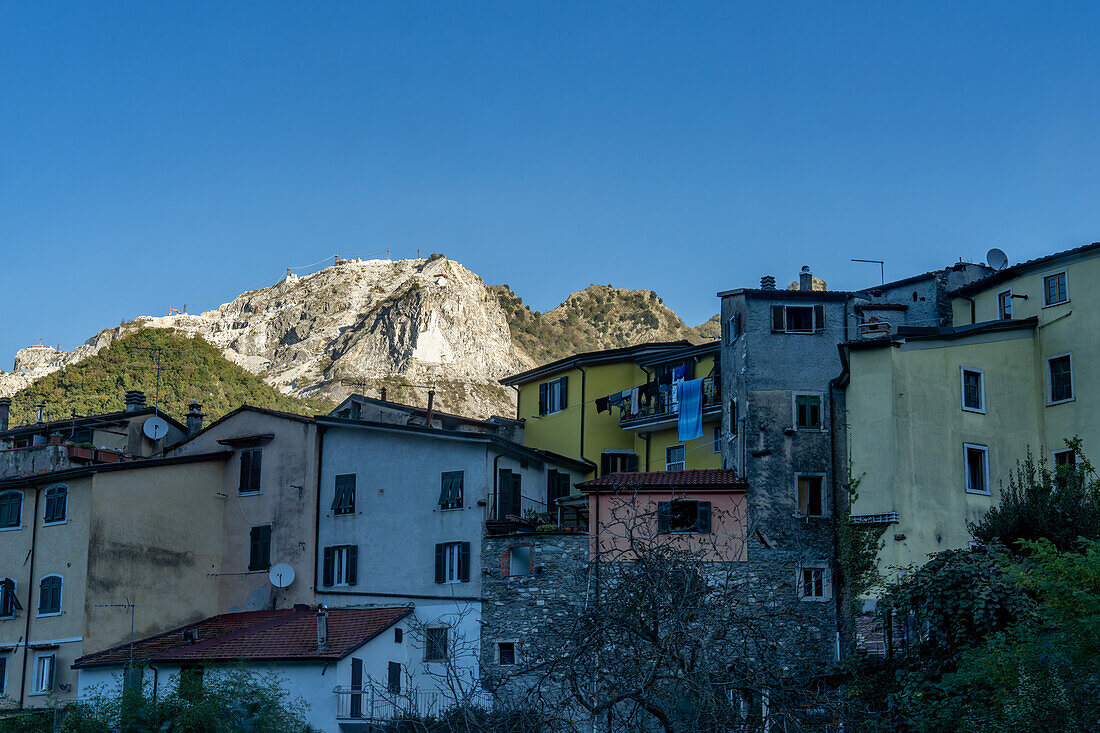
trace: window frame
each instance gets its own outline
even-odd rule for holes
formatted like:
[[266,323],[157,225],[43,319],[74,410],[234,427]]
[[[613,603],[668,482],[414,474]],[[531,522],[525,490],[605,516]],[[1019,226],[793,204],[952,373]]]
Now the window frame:
[[[495,656],[495,663],[502,666],[517,666],[520,662],[520,656],[519,652],[520,646],[519,640],[509,639],[499,640],[494,644]],[[501,647],[504,645],[511,645],[512,662],[502,662]]]
[[[250,496],[262,493],[263,475],[263,447],[253,447],[240,448],[238,487],[238,494]],[[249,455],[249,468],[248,489],[241,490],[241,485],[244,475],[244,458],[245,454]],[[254,466],[254,460],[257,454],[259,455],[259,470],[257,471]],[[254,474],[258,474],[257,479],[258,486],[252,487],[252,478]]]
[[[57,655],[55,651],[37,651],[34,656],[34,677],[32,690],[27,694],[32,695],[48,695],[52,693],[56,683],[56,677]],[[48,684],[44,686],[40,682],[42,675],[42,662],[49,658],[49,679]]]
[[[446,662],[450,654],[450,626],[445,624],[434,624],[425,627],[423,651],[423,661],[426,663],[441,663]],[[440,644],[433,644],[430,635],[434,632],[439,632],[442,631],[442,638]],[[435,651],[432,647],[436,645],[441,646],[442,656],[431,656],[428,652]]]
[[[1070,300],[1068,285],[1068,267],[1063,269],[1046,273],[1041,276],[1044,303],[1043,308],[1047,308],[1068,303]],[[1049,293],[1047,281],[1052,278],[1057,278],[1060,274],[1063,279],[1065,294],[1065,299],[1056,301],[1048,301],[1048,295]]]
[[[827,501],[828,492],[825,473],[817,472],[795,472],[795,494],[796,516],[800,518],[808,518],[815,519],[828,517],[830,514]],[[810,503],[809,498],[809,494],[807,494],[807,512],[802,512],[800,497],[800,488],[799,484],[801,479],[819,479],[820,501],[821,514],[812,514],[808,513]]]
[[[812,303],[808,305],[795,305],[783,303],[777,303],[770,306],[771,314],[771,332],[795,335],[811,335],[823,332],[825,328],[825,316],[824,303]],[[787,311],[790,308],[802,309],[807,308],[811,310],[810,330],[790,330],[789,325],[789,319]],[[783,308],[782,329],[776,329],[776,308]]]
[[[508,564],[507,577],[521,577],[533,574],[534,559],[533,546],[531,543],[516,543],[509,546],[507,552],[507,560]],[[516,567],[525,565],[520,558],[518,563],[516,555],[518,550],[526,550],[526,565],[521,572],[516,572]]]
[[[333,483],[334,489],[333,501],[329,508],[333,516],[354,516],[356,513],[357,473],[346,473],[344,474],[335,474]],[[337,505],[341,495],[340,479],[346,479],[351,476],[350,501]]]
[[1065,454],[1071,454],[1073,461],[1069,465],[1076,467],[1077,463],[1076,458],[1077,458],[1075,450],[1071,448],[1055,449],[1051,453],[1051,460],[1052,458],[1051,468],[1056,471],[1061,467],[1058,463],[1058,456]]
[[[1012,289],[1008,288],[997,292],[997,304],[998,320],[1013,320],[1012,303]],[[1007,294],[1007,298],[1002,297]]]
[[[540,417],[555,414],[568,408],[568,375],[563,375],[540,384],[540,390],[545,385],[545,396],[540,395],[540,401],[538,413]],[[562,404],[563,399],[562,394],[564,389],[566,405]]]
[[[816,565],[799,565],[796,576],[796,587],[799,601],[810,602],[826,602],[830,600],[831,591],[828,567]],[[821,595],[806,594],[805,575],[806,572],[816,572],[821,574]]]
[[[438,505],[439,511],[449,511],[460,510],[464,508],[464,470],[457,470],[453,471],[445,471],[441,472],[441,490]],[[450,495],[446,490],[448,478],[454,479],[457,475],[458,481],[457,499],[453,499],[449,501],[444,501],[444,497],[450,497]]]
[[18,496],[18,510],[15,517],[15,522],[12,524],[0,526],[0,532],[5,531],[19,530],[22,529],[22,512],[25,501],[24,491],[20,490],[9,490],[0,492],[0,502],[3,502],[4,498],[8,496]]
[[[1059,354],[1053,355],[1046,358],[1047,367],[1046,372],[1047,389],[1046,392],[1046,405],[1050,406],[1062,404],[1075,401],[1076,395],[1072,351]],[[1054,400],[1054,382],[1052,368],[1052,362],[1066,357],[1069,361],[1069,380],[1070,396],[1064,399]]]
[[713,437],[713,454],[720,454],[722,451],[722,430],[720,425],[716,425],[712,428],[714,432]]
[[[64,524],[68,522],[67,508],[68,488],[68,484],[54,484],[47,488],[44,494],[43,511],[43,527]],[[62,515],[60,519],[48,519],[47,516],[50,506],[50,493],[60,490],[63,493],[61,501]]]
[[[249,572],[268,571],[272,566],[273,523],[264,523],[266,524],[257,525],[250,527],[248,568]],[[263,563],[257,563],[257,555],[255,551],[257,547],[255,533],[259,530],[263,530],[266,529],[266,565],[261,566]]]
[[[984,370],[964,365],[960,367],[960,381],[962,410],[969,412],[981,414],[986,414],[986,406],[985,387]],[[969,407],[966,403],[966,372],[976,373],[979,378],[979,407]]]
[[[321,553],[322,571],[322,587],[326,588],[341,587],[349,587],[358,585],[357,567],[358,563],[358,545],[345,544],[325,547]],[[331,584],[326,582],[328,575],[325,569],[327,559],[326,554],[331,550],[332,559],[331,566]],[[355,573],[348,572],[354,565]]]
[[461,579],[462,561],[462,542],[460,541],[440,543],[443,545],[442,585],[463,583]]
[[[963,442],[963,456],[964,484],[966,493],[987,496],[991,496],[989,446],[979,444]],[[983,455],[983,479],[985,488],[981,490],[975,489],[971,486],[971,474],[969,460],[969,454],[971,450],[980,451]]]
[[[62,614],[64,593],[64,586],[63,575],[56,573],[49,573],[40,577],[38,585],[39,591],[39,597],[36,612],[36,618],[60,616]],[[56,577],[59,581],[57,589],[57,611],[42,612],[42,599],[43,585],[45,581]]]
[[[21,604],[19,603],[17,591],[18,581],[12,577],[0,578],[0,620],[8,620],[16,618],[17,611],[22,610]],[[11,580],[12,588],[12,595],[11,614],[4,614],[4,606],[6,605],[4,601],[2,583]]]
[[[679,471],[686,470],[686,444],[682,443],[666,446],[665,471]],[[669,460],[669,451],[673,450],[678,448],[682,453],[682,457],[680,461],[673,462]],[[672,468],[672,466],[678,464],[679,464],[680,468]]]
[[[799,432],[824,432],[825,428],[824,411],[824,394],[820,392],[804,391],[796,391],[792,393],[792,425],[795,430]],[[803,427],[799,426],[798,415],[798,401],[800,397],[816,397],[818,404],[818,413],[819,423],[817,427]]]
[[[668,501],[657,501],[657,516],[658,520],[657,535],[705,535],[712,534],[714,530],[713,513],[713,502],[696,499],[670,498]],[[695,522],[687,529],[673,529],[670,524],[674,515],[673,504],[695,504]],[[701,509],[705,506],[705,512]]]

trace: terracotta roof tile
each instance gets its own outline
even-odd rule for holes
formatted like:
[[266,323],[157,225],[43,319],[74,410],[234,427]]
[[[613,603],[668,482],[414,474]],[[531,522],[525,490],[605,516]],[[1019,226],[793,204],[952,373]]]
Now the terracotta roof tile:
[[724,469],[700,469],[695,470],[652,472],[624,472],[610,474],[576,485],[582,491],[597,491],[613,489],[649,487],[656,488],[706,488],[740,490],[747,488],[747,481],[739,476],[734,470]]

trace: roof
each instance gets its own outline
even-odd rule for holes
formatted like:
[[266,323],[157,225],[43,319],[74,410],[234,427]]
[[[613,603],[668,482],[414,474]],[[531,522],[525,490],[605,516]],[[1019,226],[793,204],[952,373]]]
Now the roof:
[[[324,652],[317,649],[317,612],[308,606],[297,605],[290,609],[221,614],[134,642],[133,657],[137,661],[158,663],[262,661],[335,661],[341,659],[412,613],[412,608],[407,606],[384,608],[328,610],[328,647]],[[76,659],[73,669],[126,665],[131,657],[129,643]],[[183,631],[195,629],[197,642],[189,642],[184,638]]]
[[0,488],[19,486],[33,486],[48,482],[57,481],[104,472],[141,469],[162,466],[214,460],[225,460],[233,455],[232,451],[217,451],[213,452],[158,458],[147,458],[116,463],[101,463],[47,472],[0,479]]
[[38,423],[29,423],[14,427],[1,433],[0,436],[10,436],[25,433],[36,433],[45,430],[53,430],[70,427],[83,427],[89,424],[117,423],[130,420],[132,418],[156,413],[179,430],[186,432],[186,426],[180,423],[163,412],[151,406],[132,411],[120,411],[95,415],[81,416],[67,418]]
[[743,295],[747,298],[760,299],[789,300],[845,301],[849,298],[861,294],[850,291],[815,290],[809,291],[802,290],[747,288],[740,288],[717,292],[718,298],[737,295]]
[[204,427],[199,431],[170,446],[169,450],[174,449],[192,440],[240,413],[246,411],[258,413],[305,423],[314,423],[313,417],[304,415],[243,404]]
[[[360,394],[351,394],[328,414],[335,415],[346,403],[357,400],[426,418],[427,408],[372,397]],[[448,418],[460,422],[475,425],[495,428],[502,421],[514,423],[519,423],[520,421],[500,416],[495,416],[485,419],[476,418],[432,409],[433,417],[440,418]]]
[[981,291],[986,288],[1011,279],[1024,272],[1035,268],[1044,266],[1060,260],[1091,252],[1100,248],[1100,242],[1093,243],[1054,253],[1045,256],[1022,262],[995,272],[984,278],[975,281],[951,292],[950,294],[962,296]]
[[897,346],[908,341],[931,340],[948,340],[962,338],[980,334],[1019,330],[1034,330],[1039,322],[1035,316],[1022,319],[1004,319],[952,327],[899,327],[896,332],[888,337],[860,339],[845,342],[839,345],[850,349],[860,349],[875,348],[888,345]]
[[651,342],[621,348],[581,353],[562,358],[529,370],[502,378],[499,382],[507,386],[524,384],[563,370],[577,367],[618,361],[694,347],[689,341],[681,340],[673,342]]
[[642,472],[627,472],[615,473],[577,484],[576,487],[583,492],[588,493],[626,488],[637,489],[651,488],[656,490],[681,488],[690,490],[701,489],[739,491],[747,490],[748,482],[731,469],[697,469],[695,470]]

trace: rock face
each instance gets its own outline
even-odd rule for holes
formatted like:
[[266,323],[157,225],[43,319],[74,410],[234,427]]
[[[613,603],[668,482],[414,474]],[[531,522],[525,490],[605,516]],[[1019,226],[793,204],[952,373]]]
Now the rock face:
[[514,391],[501,387],[495,380],[568,353],[648,341],[699,337],[651,293],[594,286],[570,296],[564,304],[544,315],[534,314],[504,286],[488,287],[478,275],[438,254],[424,260],[346,260],[302,278],[291,274],[277,285],[245,293],[211,312],[142,318],[99,333],[71,353],[42,347],[19,350],[12,374],[0,373],[0,395],[11,394],[44,375],[94,354],[117,338],[144,327],[171,328],[206,339],[231,360],[288,394],[339,400],[354,392],[374,394],[384,386],[390,399],[423,405],[428,388],[436,388],[436,408],[479,417],[514,413]]

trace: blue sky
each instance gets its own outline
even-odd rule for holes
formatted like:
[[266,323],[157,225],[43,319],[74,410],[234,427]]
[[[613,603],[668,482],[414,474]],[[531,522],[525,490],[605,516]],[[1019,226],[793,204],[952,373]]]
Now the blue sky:
[[1095,5],[1059,3],[501,3],[141,2],[0,3],[0,369],[10,369],[15,348],[42,340],[71,348],[102,327],[174,307],[211,308],[244,290],[275,281],[285,267],[391,249],[395,257],[442,251],[494,283],[507,282],[534,308],[545,311],[590,282],[654,289],[691,324],[717,311],[716,290],[756,283],[767,272],[788,283],[804,263],[836,289],[873,285],[878,269],[848,262],[851,257],[884,258],[890,279],[1004,248],[1012,261],[1100,239],[1100,12]]

